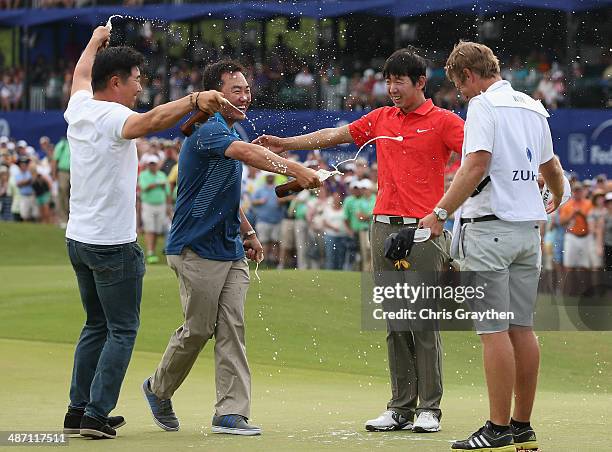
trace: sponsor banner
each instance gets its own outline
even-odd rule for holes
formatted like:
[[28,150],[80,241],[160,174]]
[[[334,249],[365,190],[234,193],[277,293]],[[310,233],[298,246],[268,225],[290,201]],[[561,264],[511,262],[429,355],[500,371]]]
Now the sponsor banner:
[[[550,124],[554,143],[554,149],[566,170],[577,172],[581,178],[591,178],[602,172],[612,179],[612,122],[609,111],[599,110],[560,109],[551,112]],[[348,112],[310,111],[250,110],[247,119],[236,126],[244,140],[249,141],[264,133],[282,136],[293,136],[311,132],[321,128],[342,126],[349,123],[362,116],[364,111]],[[40,137],[45,135],[56,141],[66,134],[66,124],[60,111],[48,111],[44,112],[0,112],[0,135],[9,135],[17,139],[23,139],[36,146]],[[346,145],[332,149],[321,151],[325,157],[329,157],[334,163],[353,157],[358,148],[353,145]],[[155,135],[169,138],[182,137],[177,127]],[[371,160],[375,158],[374,152],[375,146],[371,145],[362,151],[360,155]]]

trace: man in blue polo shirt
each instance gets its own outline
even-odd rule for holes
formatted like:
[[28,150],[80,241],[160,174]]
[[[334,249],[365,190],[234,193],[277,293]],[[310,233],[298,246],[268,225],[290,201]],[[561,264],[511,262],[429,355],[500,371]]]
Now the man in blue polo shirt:
[[185,379],[206,342],[215,335],[216,406],[212,424],[212,432],[245,435],[259,435],[262,429],[248,423],[250,412],[250,372],[246,356],[244,324],[244,307],[249,281],[248,265],[244,256],[261,262],[264,250],[240,207],[242,162],[257,168],[295,177],[303,188],[316,188],[320,182],[315,172],[296,163],[279,157],[263,147],[241,141],[233,125],[244,117],[251,100],[250,89],[239,63],[224,61],[206,67],[202,84],[216,88],[243,113],[226,107],[201,126],[184,142],[179,159],[178,193],[175,212],[166,248],[168,263],[178,277],[181,302],[185,321],[172,336],[160,364],[153,375],[143,383],[143,390],[157,425],[167,431],[179,430],[179,421],[174,413],[170,399]]

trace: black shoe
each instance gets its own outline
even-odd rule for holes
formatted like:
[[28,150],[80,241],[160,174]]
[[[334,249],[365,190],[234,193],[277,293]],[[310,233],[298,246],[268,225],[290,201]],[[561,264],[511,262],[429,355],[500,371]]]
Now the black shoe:
[[[75,408],[69,407],[68,411],[65,416],[64,423],[63,434],[80,434],[80,430],[81,420],[84,414],[84,409]],[[126,424],[125,419],[121,416],[113,416],[109,417],[107,423],[111,428],[116,429]]]
[[511,424],[511,428],[514,439],[514,443],[517,451],[522,450],[528,450],[535,451],[539,448],[534,430],[531,427],[519,428],[516,427]]
[[105,424],[98,420],[89,416],[83,415],[80,426],[80,435],[91,438],[96,439],[112,439],[116,438],[116,431],[110,427],[108,423]]
[[454,442],[451,447],[451,450],[464,450],[480,452],[514,452],[516,451],[513,439],[513,435],[510,427],[502,433],[497,433],[492,427],[490,421],[487,421],[485,425],[476,432],[471,435],[468,439]]

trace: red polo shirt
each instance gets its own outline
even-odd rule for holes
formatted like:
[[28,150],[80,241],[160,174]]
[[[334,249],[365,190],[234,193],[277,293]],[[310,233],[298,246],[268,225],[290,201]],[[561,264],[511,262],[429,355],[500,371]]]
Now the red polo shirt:
[[435,106],[430,98],[425,103],[412,112],[406,114],[396,107],[384,107],[376,109],[349,125],[349,131],[355,143],[360,146],[370,139],[379,136],[403,136],[402,142],[386,139],[375,140],[378,166],[378,192],[373,214],[422,218],[431,212],[444,193],[444,170],[452,150],[461,154],[464,132],[464,121],[458,116],[450,111]]

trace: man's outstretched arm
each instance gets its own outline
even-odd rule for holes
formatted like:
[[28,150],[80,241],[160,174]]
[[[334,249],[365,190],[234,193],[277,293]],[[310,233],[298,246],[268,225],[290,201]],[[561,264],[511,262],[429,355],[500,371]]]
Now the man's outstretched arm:
[[268,149],[261,146],[240,141],[235,141],[225,150],[225,156],[244,162],[248,165],[259,169],[289,176],[296,178],[301,187],[310,189],[319,187],[321,183],[317,174],[314,170],[307,168],[296,162],[285,159],[273,153]]
[[268,148],[268,149],[276,154],[291,150],[312,150],[332,147],[341,144],[354,142],[349,130],[349,125],[339,127],[322,129],[305,135],[283,138],[270,135],[263,135],[255,139],[252,143]]
[[[132,139],[144,136],[150,133],[160,131],[172,127],[184,116],[189,112],[196,108],[210,116],[220,109],[222,104],[226,102],[225,96],[217,91],[211,90],[198,93],[192,93],[179,99],[160,105],[145,113],[136,113],[128,117],[122,129],[122,137],[125,139]],[[197,97],[197,105],[194,104]]]

